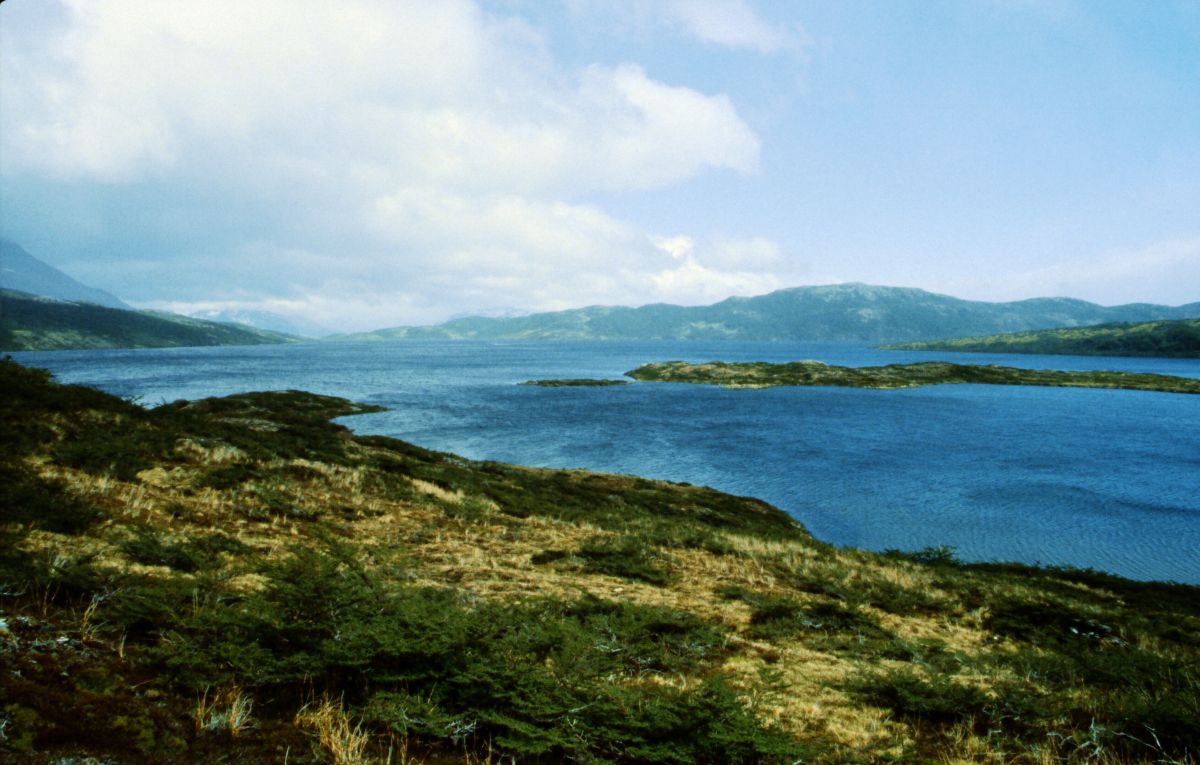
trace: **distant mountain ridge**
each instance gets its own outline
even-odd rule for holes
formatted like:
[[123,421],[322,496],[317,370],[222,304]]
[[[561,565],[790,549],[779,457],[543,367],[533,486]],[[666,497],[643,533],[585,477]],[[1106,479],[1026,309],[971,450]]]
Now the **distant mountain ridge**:
[[14,242],[0,238],[0,289],[10,290],[69,301],[81,301],[111,308],[133,310],[130,306],[106,291],[82,284],[66,274],[36,258]]
[[171,314],[117,309],[85,302],[66,301],[9,290],[0,289],[0,351],[57,350],[92,348],[130,348],[272,344],[295,341],[293,337],[243,326],[205,321]]
[[592,340],[709,340],[903,342],[1105,323],[1200,318],[1200,302],[1175,307],[1149,304],[1132,304],[1109,307],[1071,298],[1038,298],[1001,303],[966,300],[912,288],[849,284],[787,288],[756,297],[732,297],[711,305],[692,307],[664,304],[629,307],[598,306],[507,318],[467,317],[429,326],[405,326],[331,338],[348,340],[451,339]]

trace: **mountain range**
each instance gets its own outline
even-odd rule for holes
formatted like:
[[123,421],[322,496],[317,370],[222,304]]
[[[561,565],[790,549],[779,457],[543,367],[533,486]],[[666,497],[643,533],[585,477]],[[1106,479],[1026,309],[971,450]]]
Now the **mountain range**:
[[[639,307],[597,306],[543,313],[462,316],[436,325],[394,327],[364,333],[326,336],[327,340],[380,341],[405,340],[537,340],[580,341],[629,340],[708,340],[899,343],[1103,324],[1200,318],[1200,302],[1175,307],[1141,303],[1108,307],[1072,298],[1037,298],[1011,302],[971,301],[918,289],[853,283],[789,288],[754,297],[732,297],[708,306],[653,304]],[[133,310],[114,295],[82,284],[37,259],[11,241],[0,239],[0,349],[23,350],[81,347],[147,347],[288,342],[296,335],[323,336],[328,331],[312,322],[257,311],[209,312],[199,318]]]
[[568,340],[711,340],[901,342],[1116,322],[1131,322],[1200,317],[1200,302],[1175,307],[1140,303],[1108,307],[1072,298],[1039,298],[999,303],[966,300],[918,289],[852,284],[787,288],[756,297],[732,297],[709,306],[648,305],[636,308],[599,306],[514,317],[465,317],[430,326],[405,326],[331,338],[361,341],[411,339]]

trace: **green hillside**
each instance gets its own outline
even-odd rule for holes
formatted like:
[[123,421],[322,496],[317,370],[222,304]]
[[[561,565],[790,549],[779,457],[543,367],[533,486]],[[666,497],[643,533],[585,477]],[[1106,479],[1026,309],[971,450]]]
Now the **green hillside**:
[[1134,582],[1092,571],[959,562],[945,549],[879,555],[820,543],[778,508],[696,486],[589,472],[475,462],[379,436],[355,436],[328,418],[373,411],[344,400],[299,392],[249,393],[146,409],[88,388],[55,384],[47,373],[0,359],[0,639],[0,761],[19,765],[50,763],[368,765],[808,763],[988,763],[1094,765],[1193,763],[1200,737],[1200,588],[1175,584]]
[[244,326],[205,321],[166,313],[131,311],[87,303],[56,300],[8,290],[0,290],[0,350],[14,351],[80,349],[87,348],[132,348],[269,344],[291,342],[296,339],[289,336]]
[[884,348],[896,350],[931,350],[963,352],[1084,355],[1200,358],[1200,319],[1185,319],[1134,323],[1112,323],[1081,327],[1073,327],[890,345]]
[[1142,304],[1108,307],[1066,298],[1042,298],[1006,303],[970,301],[910,288],[884,287],[858,284],[790,288],[755,297],[735,297],[707,306],[688,307],[658,303],[635,308],[598,306],[511,318],[462,318],[433,326],[399,327],[337,338],[360,341],[408,339],[637,340],[716,340],[896,342],[1090,324],[1115,321],[1142,321],[1200,317],[1200,303],[1176,307]]

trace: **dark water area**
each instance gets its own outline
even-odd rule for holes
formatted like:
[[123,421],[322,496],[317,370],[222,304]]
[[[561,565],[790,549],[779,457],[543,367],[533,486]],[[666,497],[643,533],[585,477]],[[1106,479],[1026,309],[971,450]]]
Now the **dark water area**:
[[1200,377],[1200,360],[999,355],[883,351],[852,344],[629,342],[610,343],[428,342],[66,352],[13,354],[21,363],[49,368],[64,382],[87,384],[149,404],[252,390],[301,389],[387,406],[389,411],[344,419],[356,433],[388,435],[462,456],[540,466],[578,467],[683,481],[764,499],[789,512],[823,541],[878,550],[950,545],[966,560],[1004,560],[1095,568],[1134,578],[1200,583],[1200,396],[1147,392],[948,384],[915,389],[783,388],[737,391],[697,385],[641,383],[605,388],[547,388],[516,385],[531,378],[618,377],[645,361],[810,360],[856,366],[937,359],[1047,369],[1113,369]]

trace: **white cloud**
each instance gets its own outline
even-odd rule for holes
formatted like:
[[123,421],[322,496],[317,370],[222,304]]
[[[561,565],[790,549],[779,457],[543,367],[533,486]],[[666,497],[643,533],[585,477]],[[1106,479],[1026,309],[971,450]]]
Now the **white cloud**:
[[350,162],[405,179],[464,187],[577,193],[591,189],[653,188],[678,183],[709,167],[753,173],[757,165],[759,142],[726,97],[656,82],[635,66],[596,67],[575,73],[554,70],[534,33],[517,23],[492,20],[464,0],[429,3],[299,3],[281,0],[187,2],[183,0],[86,2],[73,0],[71,29],[52,43],[53,66],[39,65],[45,41],[15,38],[4,62],[20,69],[25,79],[4,78],[4,89],[12,91],[15,116],[4,119],[3,149],[15,167],[124,182],[182,165],[245,154],[295,161],[297,156],[325,164],[327,173]]
[[[704,304],[714,302],[730,295],[756,295],[780,288],[783,284],[774,272],[760,270],[738,270],[735,264],[730,262],[729,254],[744,248],[752,250],[768,249],[777,254],[778,247],[768,240],[762,239],[740,242],[732,240],[719,240],[714,243],[698,243],[690,237],[679,235],[672,237],[658,237],[653,240],[656,247],[670,257],[672,261],[659,271],[644,274],[644,278],[653,285],[657,300],[690,304]],[[700,260],[724,261],[718,266],[704,264]]]
[[[44,17],[33,3],[7,7],[0,65],[0,151],[5,175],[47,178],[103,196],[108,188],[161,189],[171,210],[145,210],[158,232],[186,220],[169,252],[141,252],[85,265],[80,272],[125,268],[129,299],[155,305],[225,305],[290,313],[303,310],[322,323],[361,329],[507,305],[541,309],[586,303],[708,297],[728,285],[752,283],[746,265],[675,268],[645,233],[578,199],[590,193],[658,189],[685,182],[708,169],[756,173],[760,142],[728,97],[654,80],[635,64],[564,69],[554,61],[538,31],[520,20],[486,14],[471,0],[405,3],[348,0],[334,4],[291,0],[155,0],[64,0]],[[206,240],[205,222],[225,227]],[[135,223],[109,220],[109,232]],[[741,26],[758,35],[751,16]]]
[[799,50],[803,39],[798,31],[772,25],[764,21],[745,0],[672,0],[665,4],[664,11],[670,19],[681,25],[690,33],[702,41],[733,48],[745,48],[767,54]]

